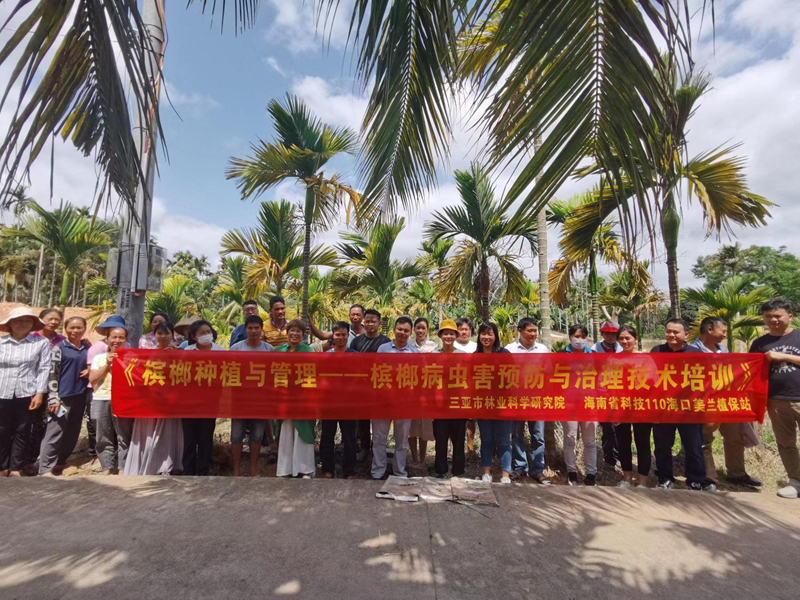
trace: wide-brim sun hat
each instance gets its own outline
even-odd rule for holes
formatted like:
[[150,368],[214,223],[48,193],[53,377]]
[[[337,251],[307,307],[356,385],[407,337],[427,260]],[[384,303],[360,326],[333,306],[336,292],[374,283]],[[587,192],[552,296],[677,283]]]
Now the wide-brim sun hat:
[[447,330],[454,331],[457,335],[458,331],[458,328],[454,320],[448,319],[444,319],[440,324],[440,326],[437,332],[437,335],[440,336],[443,331],[449,331]]
[[44,324],[39,317],[37,313],[33,311],[30,307],[24,306],[22,307],[18,307],[11,310],[5,320],[0,323],[0,332],[10,332],[10,322],[15,319],[27,317],[33,317],[33,331],[40,331],[44,326]]
[[195,321],[200,319],[200,317],[192,316],[188,316],[180,319],[177,324],[174,325],[174,329],[179,335],[186,336],[190,327]]
[[128,326],[127,326],[123,317],[119,315],[114,315],[109,317],[102,323],[95,327],[95,331],[102,335],[107,336],[110,329],[117,328],[122,328],[129,332],[130,330]]

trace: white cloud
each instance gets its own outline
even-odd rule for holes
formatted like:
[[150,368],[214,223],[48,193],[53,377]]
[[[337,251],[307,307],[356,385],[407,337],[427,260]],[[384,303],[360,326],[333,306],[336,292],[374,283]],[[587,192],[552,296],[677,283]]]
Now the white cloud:
[[210,111],[221,107],[220,103],[210,96],[199,92],[186,92],[178,88],[174,83],[165,81],[163,88],[161,103],[161,111],[163,112],[171,104],[180,116],[188,116],[194,118],[198,118]]
[[333,90],[330,82],[318,77],[306,76],[294,82],[292,92],[305,100],[314,113],[325,123],[338,126],[346,126],[359,131],[367,105],[367,98],[363,96],[356,96],[350,93],[336,93],[338,90]]
[[354,0],[344,0],[335,8],[336,12],[330,14],[330,18],[326,20],[326,14],[314,9],[317,3],[309,0],[270,0],[276,13],[272,23],[264,33],[265,40],[272,45],[279,46],[294,54],[331,49],[341,49],[346,45]]
[[286,72],[283,68],[280,63],[274,56],[268,56],[263,58],[262,57],[262,61],[273,69],[279,74],[284,77],[288,76]]
[[153,203],[152,235],[157,239],[159,245],[165,247],[168,251],[170,256],[176,252],[187,250],[196,256],[205,255],[208,259],[212,270],[216,268],[220,261],[219,253],[221,237],[225,234],[226,229],[190,216],[172,214],[168,212],[167,207],[164,201],[156,197]]

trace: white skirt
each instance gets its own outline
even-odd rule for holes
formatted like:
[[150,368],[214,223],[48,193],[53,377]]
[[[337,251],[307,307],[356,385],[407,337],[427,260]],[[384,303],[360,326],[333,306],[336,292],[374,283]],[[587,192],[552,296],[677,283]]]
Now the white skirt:
[[304,442],[295,428],[292,420],[283,420],[281,426],[278,450],[277,477],[305,475],[314,476],[316,469],[314,445]]
[[124,471],[124,475],[166,475],[177,474],[182,470],[183,432],[181,419],[158,419],[146,418],[135,420]]

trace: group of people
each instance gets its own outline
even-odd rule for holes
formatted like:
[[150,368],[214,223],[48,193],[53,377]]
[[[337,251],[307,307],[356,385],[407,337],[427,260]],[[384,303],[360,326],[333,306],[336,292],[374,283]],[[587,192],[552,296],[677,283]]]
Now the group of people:
[[[95,328],[104,338],[91,345],[85,338],[88,326],[82,317],[71,317],[64,322],[64,336],[57,332],[63,317],[56,308],[37,314],[27,308],[17,308],[0,325],[0,330],[9,333],[0,339],[0,476],[19,476],[25,464],[38,454],[40,476],[58,476],[76,445],[85,413],[89,416],[90,447],[105,474],[209,475],[214,443],[216,419],[125,419],[114,416],[111,407],[111,364],[118,350],[128,345],[129,329],[121,316],[112,316]],[[525,441],[525,421],[448,419],[322,421],[319,448],[322,477],[336,476],[334,444],[338,428],[343,445],[342,473],[345,478],[356,478],[356,466],[372,452],[371,477],[384,478],[388,468],[387,441],[393,431],[395,447],[391,463],[394,475],[407,476],[407,453],[410,445],[413,461],[426,460],[428,442],[435,442],[435,475],[463,476],[476,425],[479,431],[482,480],[491,482],[494,457],[499,459],[502,484],[527,479],[546,486],[544,421],[529,421],[530,449]],[[284,298],[272,297],[268,322],[261,319],[256,301],[243,303],[244,322],[231,333],[230,351],[242,352],[449,353],[546,353],[551,351],[538,341],[538,325],[531,317],[519,320],[517,340],[503,347],[496,323],[480,323],[475,341],[470,319],[442,320],[436,333],[438,343],[429,338],[429,322],[424,318],[399,317],[394,322],[392,339],[380,333],[381,313],[355,304],[349,309],[349,322],[340,321],[324,332],[310,322],[310,330],[320,341],[312,346],[305,343],[306,325],[301,319],[287,321]],[[675,488],[672,450],[677,430],[685,453],[686,486],[691,490],[716,491],[716,470],[711,447],[716,429],[723,435],[727,481],[756,488],[763,484],[745,472],[744,448],[758,442],[751,424],[601,423],[603,460],[623,472],[619,487],[646,486],[651,470],[651,434],[659,489]],[[797,431],[800,426],[800,333],[791,327],[791,306],[775,299],[761,306],[767,334],[757,339],[749,351],[765,353],[770,365],[768,410],[789,484],[777,493],[784,498],[797,498],[800,491],[800,453],[797,446]],[[261,445],[278,438],[277,476],[312,478],[316,472],[316,421],[308,420],[233,419],[231,423],[231,452],[234,475],[239,476],[244,438],[248,436],[250,453],[249,476],[257,475]],[[139,340],[139,347],[162,351],[184,350],[223,351],[212,324],[204,320],[184,320],[173,326],[166,315],[157,312],[150,317],[150,331]],[[718,317],[707,317],[701,321],[699,338],[687,344],[688,323],[672,318],[665,325],[666,342],[650,350],[655,353],[726,352],[727,324]],[[597,485],[597,422],[562,422],[568,485],[579,485],[576,448],[580,435],[584,448],[584,486]],[[601,325],[602,340],[590,346],[588,327],[578,324],[569,328],[569,343],[562,353],[636,353],[639,335],[635,328],[609,321]],[[633,465],[633,446],[637,455],[636,474]]]

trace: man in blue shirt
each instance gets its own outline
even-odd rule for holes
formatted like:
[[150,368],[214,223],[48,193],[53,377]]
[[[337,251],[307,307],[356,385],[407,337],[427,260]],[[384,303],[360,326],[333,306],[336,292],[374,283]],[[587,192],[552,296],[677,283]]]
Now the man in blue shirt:
[[[235,328],[231,335],[229,347],[237,343],[247,339],[246,323],[243,323]],[[259,312],[258,303],[254,300],[246,300],[242,306],[242,310],[245,320],[250,316],[258,316]]]
[[[716,424],[708,423],[703,425],[703,450],[706,468],[706,476],[712,479],[715,477],[716,471],[712,448],[715,430],[719,430],[723,438],[726,470],[728,474],[726,478],[729,482],[756,488],[762,485],[761,481],[749,476],[745,470],[744,444],[743,427],[752,425],[741,423],[732,423]],[[704,317],[700,324],[700,334],[697,340],[689,345],[704,353],[728,353],[729,349],[722,345],[722,341],[727,338],[728,327],[724,320],[715,316]]]
[[[386,472],[387,460],[386,446],[392,420],[372,420],[372,443],[373,451],[372,474],[373,479],[382,479]],[[378,348],[377,353],[418,353],[417,349],[409,343],[413,328],[413,321],[408,317],[402,316],[397,318],[394,325],[394,340],[385,343]],[[395,476],[407,477],[406,466],[407,442],[411,424],[410,418],[402,420],[394,420],[394,430],[395,450],[393,460],[393,472]]]

